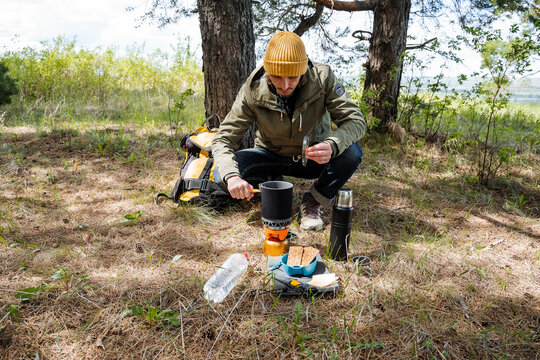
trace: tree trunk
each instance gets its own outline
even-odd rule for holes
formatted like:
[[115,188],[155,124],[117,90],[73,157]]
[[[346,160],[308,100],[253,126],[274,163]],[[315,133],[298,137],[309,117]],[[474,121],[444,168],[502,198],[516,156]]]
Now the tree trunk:
[[376,131],[381,133],[388,132],[388,125],[397,119],[399,90],[402,71],[402,55],[406,48],[407,29],[411,5],[411,0],[381,0],[376,3],[374,10],[374,18],[373,31],[371,36],[364,88],[364,96],[370,108],[371,121],[377,121]]
[[[231,109],[238,92],[243,83],[255,66],[255,44],[252,15],[252,0],[198,0],[197,4],[199,15],[200,30],[202,39],[203,69],[205,88],[205,111],[206,119],[216,113],[222,120]],[[244,138],[243,147],[250,147],[254,135],[254,129],[250,129]],[[219,122],[214,116],[210,125],[214,127],[219,126]]]

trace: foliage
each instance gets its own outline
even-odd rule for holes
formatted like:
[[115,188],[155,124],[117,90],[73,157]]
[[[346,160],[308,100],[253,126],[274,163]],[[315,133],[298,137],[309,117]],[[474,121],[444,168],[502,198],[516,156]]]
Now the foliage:
[[0,105],[9,104],[11,101],[11,96],[17,94],[18,88],[15,80],[9,75],[7,66],[0,60]]
[[[489,22],[481,25],[470,26],[461,22],[466,34],[457,36],[454,42],[454,48],[458,49],[464,45],[474,49],[482,59],[482,72],[472,74],[471,79],[478,82],[469,90],[459,91],[445,83],[442,73],[434,78],[422,77],[422,71],[429,66],[429,62],[421,61],[413,54],[407,53],[404,57],[404,66],[417,71],[407,78],[401,95],[400,104],[399,121],[408,131],[421,136],[429,142],[444,144],[448,149],[459,150],[472,157],[475,182],[488,185],[501,168],[513,161],[516,151],[538,151],[537,135],[540,131],[538,111],[532,107],[509,105],[509,86],[518,78],[532,73],[531,59],[533,55],[538,53],[540,45],[535,40],[535,31],[529,27],[518,23],[510,27],[508,34],[488,26]],[[459,86],[470,78],[462,74],[457,77]],[[446,55],[453,57],[452,51]]]
[[[64,291],[68,291],[73,288],[77,288],[73,285],[80,285],[83,280],[87,280],[91,276],[87,275],[77,276],[69,272],[69,270],[64,267],[58,266],[58,270],[51,277],[51,279],[60,280],[63,287]],[[23,302],[27,302],[32,298],[57,287],[54,283],[47,283],[37,286],[33,287],[29,287],[19,291],[15,294],[15,298],[19,299]]]
[[481,184],[488,185],[501,165],[508,162],[515,150],[510,146],[499,140],[506,129],[496,122],[496,113],[507,106],[509,94],[506,90],[511,82],[518,76],[532,72],[531,65],[531,56],[540,52],[540,44],[535,43],[534,34],[526,27],[521,27],[516,24],[511,26],[509,35],[506,39],[500,30],[493,30],[489,28],[463,26],[469,37],[462,37],[466,43],[478,50],[482,58],[481,68],[485,70],[483,76],[484,82],[475,90],[486,103],[487,109],[487,115],[485,131],[478,140],[480,145],[478,149],[478,179]]
[[132,305],[126,310],[122,313],[122,317],[127,317],[125,316],[131,315],[139,318],[145,322],[145,326],[149,328],[153,328],[158,322],[164,325],[178,326],[181,324],[178,320],[178,313],[170,309],[162,310],[158,307],[153,306],[148,303],[147,302],[146,306]]
[[120,222],[131,226],[137,225],[142,215],[142,211],[140,210],[139,210],[134,214],[128,214],[124,215],[124,219]]
[[5,307],[7,311],[1,316],[0,321],[0,331],[3,330],[6,326],[1,324],[8,318],[8,317],[16,321],[19,319],[19,305],[9,304],[7,304],[3,307]]
[[[56,280],[60,280],[63,287],[65,291],[69,290],[75,285],[80,285],[82,281],[90,278],[90,275],[84,275],[78,276],[72,273],[64,267],[58,266],[57,272],[50,277]],[[83,285],[84,287],[88,285]]]
[[[147,22],[158,25],[158,27],[162,28],[167,25],[172,23],[176,23],[184,17],[192,15],[193,13],[194,4],[186,5],[186,1],[170,0],[152,0],[151,4],[147,8],[142,16],[139,17],[140,24],[141,23]],[[137,8],[133,6],[128,6],[126,10],[132,12]]]
[[[190,39],[179,40],[173,55],[157,51],[149,55],[144,55],[141,48],[132,47],[122,55],[114,48],[79,49],[75,41],[60,36],[50,41],[43,41],[40,49],[26,47],[19,51],[4,52],[0,58],[8,67],[12,75],[18,82],[20,89],[20,96],[14,98],[13,104],[7,109],[10,116],[23,121],[42,121],[49,125],[53,125],[62,117],[99,117],[115,119],[140,119],[149,118],[166,121],[170,121],[170,106],[183,96],[185,107],[184,116],[177,115],[177,122],[185,122],[187,117],[195,117],[201,106],[203,84],[201,70],[189,45]],[[194,99],[187,99],[184,95],[187,91]],[[190,121],[199,123],[199,118]]]
[[518,14],[524,24],[528,24],[539,29],[540,29],[540,12],[538,0],[530,1],[532,0],[476,0],[471,2],[471,7],[481,11],[477,15],[484,18],[483,21],[486,23],[492,22],[502,15],[513,14]]
[[174,106],[171,108],[169,105],[169,123],[170,129],[178,129],[180,122],[180,116],[182,112],[186,109],[186,99],[194,95],[194,91],[190,88],[189,88],[178,95],[177,99],[174,102]]
[[17,298],[24,302],[29,300],[33,297],[37,296],[41,293],[49,289],[50,288],[46,285],[40,285],[36,287],[31,287],[21,290],[15,294],[15,298]]
[[[256,45],[256,52],[258,57],[262,58],[268,42],[277,31],[298,31],[301,23],[310,17],[317,16],[317,4],[312,1],[285,1],[265,0],[254,2],[253,9],[254,32],[257,40]],[[308,31],[310,42],[314,42],[315,46],[311,48],[311,53],[307,55],[314,59],[320,58],[320,61],[331,61],[334,68],[339,67],[352,67],[351,62],[359,61],[360,57],[365,55],[366,47],[359,43],[351,45],[343,41],[351,32],[350,27],[342,23],[332,22],[332,12],[326,9],[317,20],[315,24],[306,29],[302,29],[301,32]]]

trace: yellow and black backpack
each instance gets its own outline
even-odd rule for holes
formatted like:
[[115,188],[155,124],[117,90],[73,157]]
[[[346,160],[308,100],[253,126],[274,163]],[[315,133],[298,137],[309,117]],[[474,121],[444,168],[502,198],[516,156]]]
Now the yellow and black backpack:
[[231,197],[214,181],[213,173],[216,165],[212,156],[211,143],[218,130],[209,128],[205,126],[201,126],[192,132],[183,137],[180,145],[186,152],[180,171],[180,176],[176,183],[170,196],[162,192],[156,196],[156,203],[162,196],[170,199],[177,203],[183,202],[200,204],[214,207],[222,205]]

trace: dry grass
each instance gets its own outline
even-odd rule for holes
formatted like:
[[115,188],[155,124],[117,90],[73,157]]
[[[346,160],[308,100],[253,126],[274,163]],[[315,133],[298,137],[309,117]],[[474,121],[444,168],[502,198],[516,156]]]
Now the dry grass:
[[[32,128],[3,128],[0,134],[0,234],[4,240],[0,245],[0,359],[70,359],[301,359],[368,359],[536,359],[540,350],[540,196],[538,155],[529,155],[529,165],[511,169],[493,190],[482,188],[465,181],[469,165],[460,156],[443,153],[435,148],[409,148],[406,154],[399,154],[399,147],[367,145],[364,164],[348,185],[355,191],[352,253],[367,255],[373,260],[371,276],[355,270],[352,264],[327,261],[327,265],[341,277],[339,294],[301,298],[277,298],[272,293],[262,249],[263,235],[258,201],[244,202],[218,213],[192,207],[158,206],[153,203],[155,192],[172,189],[178,170],[175,150],[168,146],[164,135],[149,135],[136,129],[101,128],[89,133],[69,130],[37,132]],[[230,253],[248,252],[250,267],[246,276],[221,305],[208,304],[203,298],[202,285]],[[299,236],[296,245],[315,246],[325,255],[330,226],[317,233],[300,232],[295,221],[292,228]],[[170,309],[176,321],[150,320],[125,313],[132,307]],[[46,286],[26,302],[14,296],[24,288]],[[300,194],[311,184],[296,180],[294,209],[298,211]],[[50,277],[64,268],[65,280]],[[126,214],[135,215],[135,220],[123,222]]]

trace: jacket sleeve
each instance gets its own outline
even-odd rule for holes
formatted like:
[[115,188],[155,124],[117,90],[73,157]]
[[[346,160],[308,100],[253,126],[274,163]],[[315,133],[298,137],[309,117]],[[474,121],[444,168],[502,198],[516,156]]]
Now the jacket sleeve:
[[235,101],[230,111],[221,124],[218,132],[212,142],[212,153],[220,174],[221,178],[225,181],[232,176],[240,176],[238,165],[236,161],[235,153],[239,148],[244,135],[251,124],[255,121],[255,117],[248,103],[248,95],[250,90],[248,84],[244,84],[239,92]]
[[352,101],[342,84],[340,84],[332,70],[328,67],[328,74],[323,85],[325,88],[325,104],[332,120],[337,126],[337,130],[325,140],[330,140],[334,142],[339,152],[333,156],[341,154],[353,143],[361,139],[364,135],[366,131],[366,122],[359,107]]

